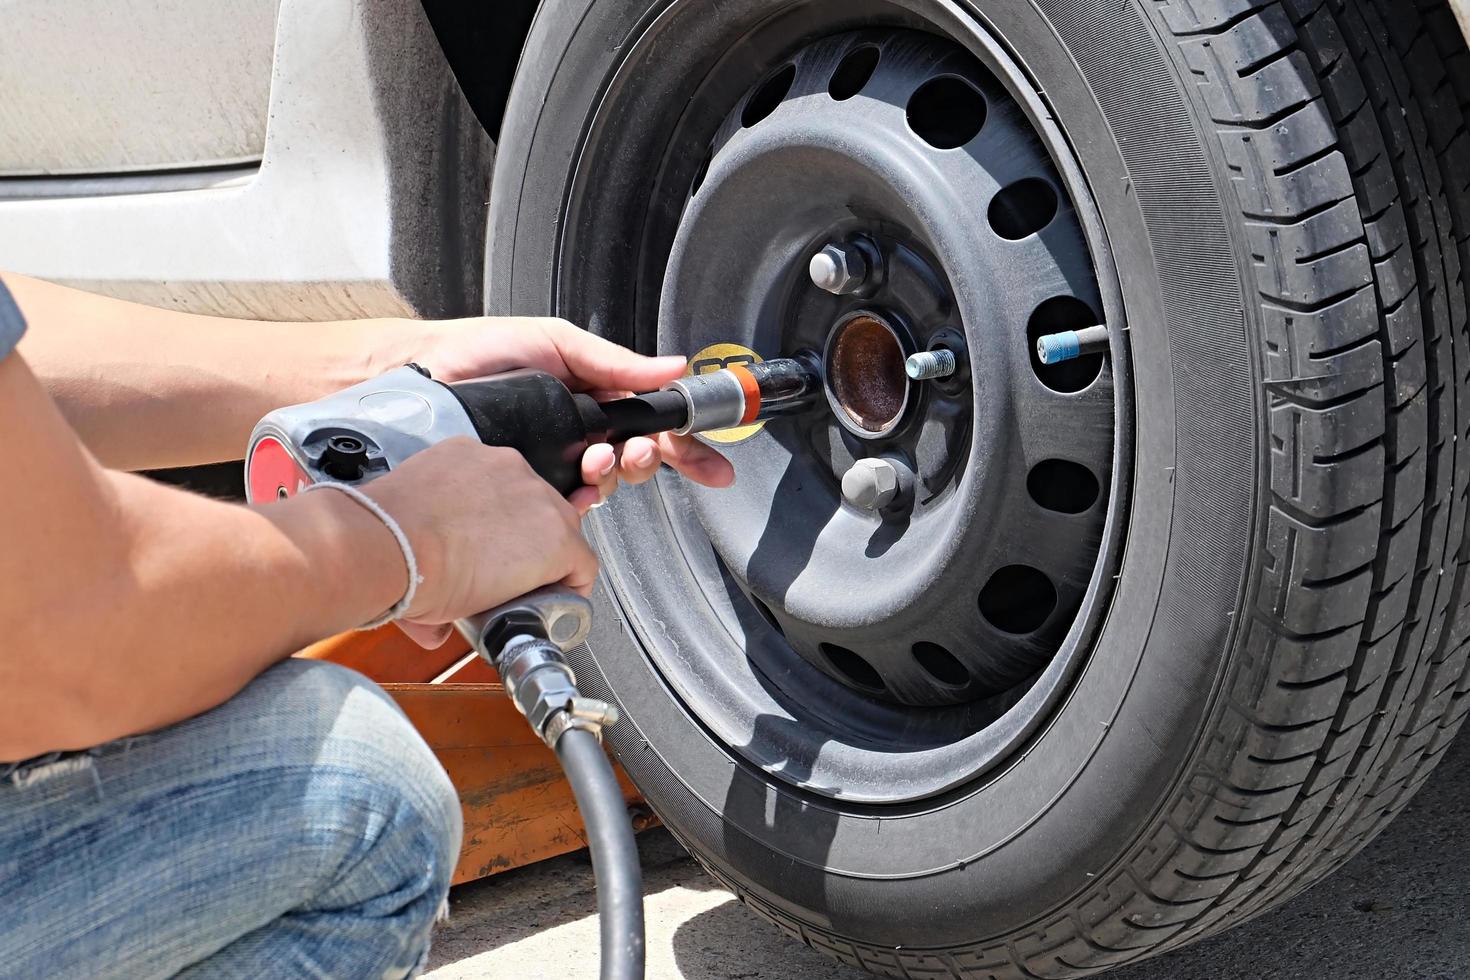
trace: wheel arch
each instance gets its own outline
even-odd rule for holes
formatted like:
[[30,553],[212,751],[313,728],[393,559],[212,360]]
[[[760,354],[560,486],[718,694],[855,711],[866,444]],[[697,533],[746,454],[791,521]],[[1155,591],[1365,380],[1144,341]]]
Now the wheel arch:
[[497,139],[515,74],[540,0],[504,0],[491,4],[465,4],[455,0],[422,0],[423,7],[452,71],[477,118],[492,139]]

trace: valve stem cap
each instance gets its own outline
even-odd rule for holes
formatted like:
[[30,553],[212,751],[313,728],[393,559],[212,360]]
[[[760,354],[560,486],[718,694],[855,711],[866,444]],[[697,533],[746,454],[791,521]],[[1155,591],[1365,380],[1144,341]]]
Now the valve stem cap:
[[911,380],[918,381],[944,378],[953,374],[958,366],[955,353],[947,349],[938,348],[916,353],[907,358],[905,365],[906,374]]
[[1109,345],[1107,327],[1099,325],[1077,330],[1064,331],[1041,336],[1037,341],[1037,353],[1042,365],[1054,365],[1086,355],[1105,352]]

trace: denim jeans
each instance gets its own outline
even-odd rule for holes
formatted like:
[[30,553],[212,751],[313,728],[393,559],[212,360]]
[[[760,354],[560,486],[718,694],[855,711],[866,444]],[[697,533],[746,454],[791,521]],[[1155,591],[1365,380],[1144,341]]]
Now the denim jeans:
[[387,695],[364,677],[334,665],[293,659],[271,668],[225,705],[169,728],[102,747],[92,753],[21,768],[0,784],[0,977],[405,977],[421,970],[459,848],[462,821],[456,793],[427,746]]

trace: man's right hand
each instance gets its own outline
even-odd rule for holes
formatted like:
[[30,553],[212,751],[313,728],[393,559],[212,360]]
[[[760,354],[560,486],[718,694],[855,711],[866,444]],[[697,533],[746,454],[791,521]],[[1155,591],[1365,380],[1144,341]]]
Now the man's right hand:
[[409,458],[403,465],[363,488],[401,525],[414,551],[422,580],[403,624],[410,635],[423,644],[442,642],[448,629],[414,629],[418,623],[431,628],[488,609],[546,585],[559,583],[584,594],[590,593],[596,577],[598,561],[580,533],[579,514],[512,449],[486,446],[464,437],[444,441]]

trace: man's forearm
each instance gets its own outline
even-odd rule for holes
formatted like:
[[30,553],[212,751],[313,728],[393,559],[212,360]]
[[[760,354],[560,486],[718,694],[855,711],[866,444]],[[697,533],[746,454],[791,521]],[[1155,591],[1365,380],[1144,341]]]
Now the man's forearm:
[[103,470],[82,451],[19,358],[0,359],[0,443],[13,458],[26,461],[25,478],[0,484],[0,512],[7,534],[0,556],[0,762],[53,750],[81,748],[180,720],[224,702],[264,668],[311,641],[368,620],[391,606],[406,589],[406,568],[393,537],[373,515],[339,494],[312,494],[257,510],[198,497],[139,477]]
[[[94,662],[82,675],[118,681],[110,692],[95,681],[78,689],[97,701],[91,716],[106,728],[78,733],[81,746],[174,723],[225,702],[271,664],[314,641],[375,618],[399,599],[406,586],[406,567],[392,535],[375,516],[343,495],[318,493],[256,509],[209,500],[126,474],[106,473],[129,547],[130,575],[113,594],[117,602],[101,620],[114,626],[106,641],[89,645]],[[74,673],[58,673],[51,690],[61,690]]]
[[71,425],[103,465],[130,470],[192,465],[241,458],[251,429],[263,414],[280,406],[314,399],[387,370],[409,356],[410,325],[400,320],[298,324],[243,321],[163,310],[103,297],[8,273],[4,279],[30,326],[20,349]]

